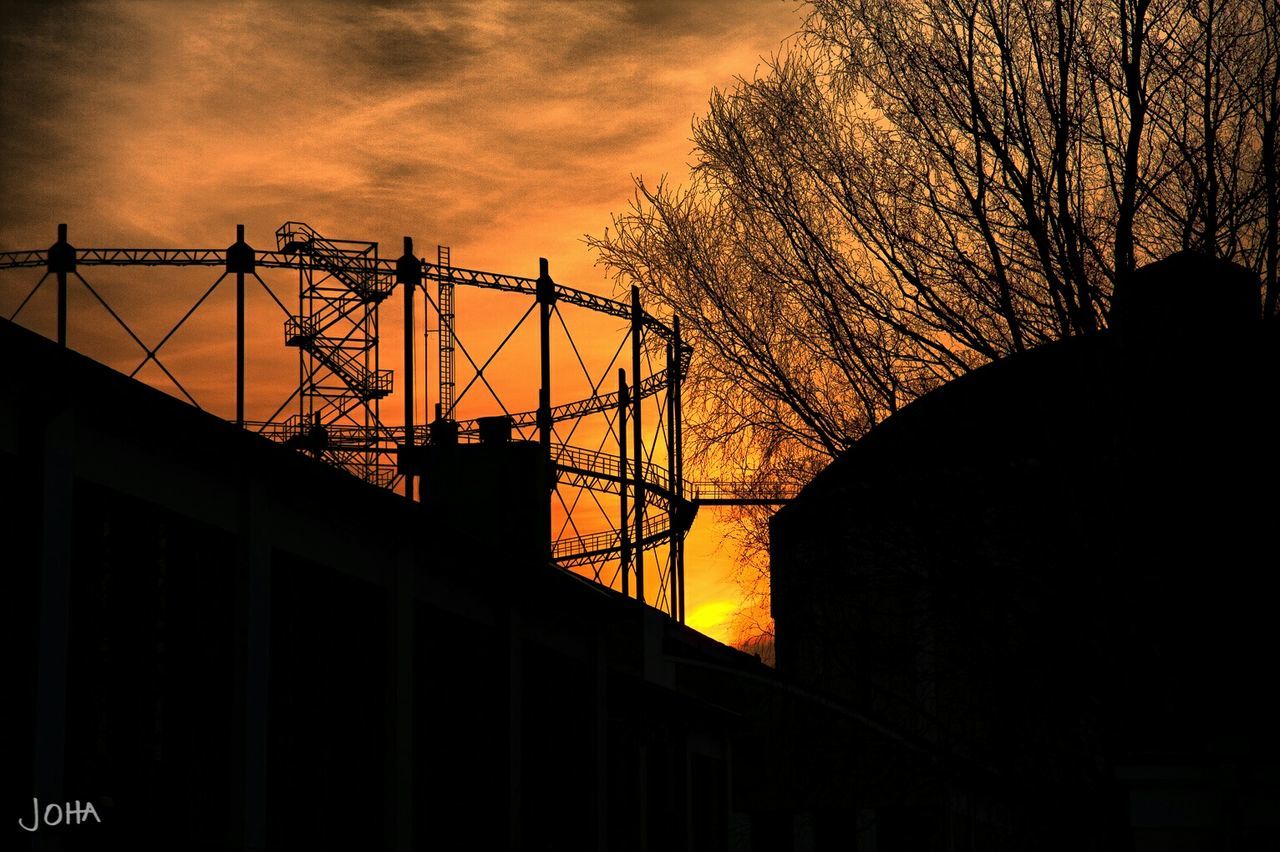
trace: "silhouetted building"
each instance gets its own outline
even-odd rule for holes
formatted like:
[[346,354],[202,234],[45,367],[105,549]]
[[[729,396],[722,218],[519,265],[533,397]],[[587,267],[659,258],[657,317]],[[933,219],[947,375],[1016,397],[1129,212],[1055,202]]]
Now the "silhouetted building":
[[794,762],[788,726],[810,699],[778,683],[771,669],[603,586],[549,566],[545,552],[546,502],[539,454],[494,423],[479,446],[428,446],[422,503],[413,503],[187,405],[9,323],[0,320],[0,477],[4,617],[11,635],[10,818],[31,824],[31,803],[92,802],[99,820],[13,831],[23,848],[78,850],[311,849],[441,849],[672,850],[774,848],[766,840],[790,832],[793,819],[778,817],[779,795]]
[[459,836],[467,848],[546,850],[841,850],[1075,848],[1253,849],[1276,845],[1277,746],[1268,687],[1277,639],[1270,588],[1276,521],[1276,333],[1202,291],[1255,293],[1240,273],[1182,258],[1149,270],[1116,298],[1121,333],[1063,342],[992,365],[925,397],[884,423],[820,476],[774,522],[774,595],[779,671],[684,627],[657,611],[547,564],[542,458],[495,419],[480,445],[419,447],[424,503],[412,502],[209,415],[0,320],[0,498],[4,616],[11,629],[11,818],[30,820],[30,803],[93,802],[101,821],[14,831],[28,849],[434,849]]
[[858,766],[845,792],[859,814],[860,850],[1040,849],[1233,850],[1280,848],[1280,710],[1272,697],[1279,625],[1274,594],[1280,514],[1277,395],[1280,373],[1280,327],[1260,321],[1258,281],[1241,267],[1184,253],[1142,269],[1115,294],[1114,331],[1055,343],[988,365],[917,400],[872,430],[775,516],[770,531],[778,674],[882,724],[901,737],[887,748],[859,746]]

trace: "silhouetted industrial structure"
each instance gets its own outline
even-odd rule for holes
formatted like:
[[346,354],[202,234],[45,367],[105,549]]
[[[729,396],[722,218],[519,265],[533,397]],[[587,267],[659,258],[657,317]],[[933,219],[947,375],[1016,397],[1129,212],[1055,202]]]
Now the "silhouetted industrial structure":
[[1247,269],[1184,253],[1144,268],[1116,289],[1112,332],[1062,341],[988,365],[923,397],[877,427],[774,516],[771,528],[773,609],[779,675],[882,722],[903,736],[893,749],[858,751],[853,788],[813,791],[833,804],[856,800],[863,840],[874,849],[1255,850],[1280,848],[1280,716],[1272,681],[1280,635],[1274,597],[1280,515],[1277,392],[1280,388],[1280,328],[1261,322],[1259,282]]
[[219,419],[8,322],[0,321],[0,359],[28,366],[0,377],[0,428],[0,535],[5,543],[4,602],[14,658],[15,818],[30,818],[31,801],[93,801],[102,821],[15,833],[25,849],[436,849],[462,841],[474,849],[724,849],[729,844],[733,773],[747,771],[764,786],[774,775],[748,756],[761,736],[751,718],[775,689],[769,668],[614,590],[556,567],[545,554],[543,457],[536,443],[505,441],[426,446],[423,502],[413,501]]
[[[404,239],[404,253],[394,261],[379,258],[377,242],[328,239],[305,223],[290,221],[275,231],[275,251],[259,251],[247,243],[242,225],[229,248],[77,248],[68,242],[67,225],[59,225],[57,240],[48,250],[0,252],[0,269],[42,268],[44,273],[9,318],[15,318],[52,275],[57,285],[56,341],[67,344],[68,276],[82,284],[144,355],[132,375],[154,362],[188,402],[201,406],[160,357],[160,351],[227,278],[235,280],[235,423],[323,460],[370,483],[397,490],[413,500],[423,491],[425,448],[487,441],[537,440],[547,508],[542,525],[550,558],[563,568],[589,571],[595,580],[651,602],[683,621],[683,540],[700,504],[785,503],[786,491],[726,482],[685,483],[683,473],[681,385],[693,351],[681,341],[678,320],[668,325],[642,309],[638,287],[626,303],[553,282],[544,258],[538,279],[454,267],[448,247],[439,246],[434,264],[415,255],[411,238]],[[86,267],[209,267],[221,273],[159,342],[148,346],[79,270]],[[292,394],[263,422],[245,420],[246,280],[257,282],[284,314],[284,345],[298,349],[298,384]],[[534,302],[502,341],[479,365],[457,335],[455,291],[459,285],[532,297]],[[538,408],[509,412],[484,372],[536,307],[539,319]],[[625,320],[630,325],[612,361],[597,378],[588,371],[560,308],[562,304]],[[403,300],[402,423],[389,425],[380,404],[393,390],[393,370],[384,368],[379,346],[379,308],[398,288]],[[554,405],[551,386],[552,319],[557,319],[593,391],[587,398]],[[415,380],[415,329],[420,317],[424,336],[437,334],[438,364],[434,421],[415,424],[416,399],[430,400],[428,370]],[[455,418],[456,403],[477,383],[488,390],[501,413],[461,422]],[[298,281],[297,309],[289,310],[259,273],[260,269],[295,270]],[[570,444],[582,420],[594,417],[604,420],[604,438],[594,447]],[[616,392],[610,389],[611,370],[629,342],[631,383],[620,366]],[[598,509],[605,529],[581,531],[575,513]],[[475,375],[459,392],[456,361],[459,348]],[[566,518],[557,531],[551,523],[552,501],[558,499]],[[617,500],[617,511],[605,511],[606,494]],[[651,573],[658,586],[645,592],[646,573]],[[645,423],[645,401],[651,402],[653,423]],[[417,293],[424,297],[421,312],[414,307]],[[428,337],[422,350],[424,359],[432,348]],[[568,427],[563,441],[555,429]],[[605,446],[612,437],[617,453]]]
[[[0,459],[6,472],[0,528],[15,570],[5,575],[19,683],[17,730],[31,732],[14,763],[19,788],[43,801],[94,800],[103,822],[18,835],[36,848],[437,848],[442,837],[471,836],[476,848],[723,848],[729,839],[731,740],[750,727],[742,714],[771,686],[767,667],[683,627],[681,540],[695,514],[699,489],[681,478],[679,380],[691,354],[677,332],[642,311],[636,290],[628,304],[557,285],[546,269],[534,280],[454,268],[442,246],[433,265],[413,255],[411,241],[394,264],[379,259],[376,244],[328,239],[293,221],[277,231],[277,252],[253,250],[241,227],[228,249],[75,249],[64,225],[49,250],[0,254],[0,268],[43,268],[15,317],[51,278],[58,287],[53,343],[7,322],[0,325],[4,372]],[[532,296],[540,319],[539,408],[500,415],[457,421],[456,349],[472,364],[475,384],[489,380],[455,334],[454,288],[462,284]],[[548,328],[564,302],[627,320],[633,384],[619,368],[616,394],[594,379],[592,397],[554,406],[550,394]],[[161,358],[161,350],[224,281],[235,280],[235,414],[226,420],[207,413]],[[212,266],[218,275],[168,333],[148,345],[80,270],[95,266]],[[412,391],[405,398],[405,423],[388,427],[380,407],[393,385],[378,353],[379,306],[399,288],[405,302],[405,386],[414,389],[415,292],[435,310],[440,369],[435,420],[418,426]],[[266,421],[246,420],[246,284],[256,280],[284,314],[284,344],[299,351],[299,385]],[[141,363],[127,378],[68,349],[68,282],[78,282],[141,350]],[[600,533],[551,536],[548,492],[567,483],[618,497],[617,525]],[[604,414],[620,446],[617,455],[556,439],[554,424]],[[289,311],[259,273],[266,267],[297,271],[298,308]],[[188,404],[130,379],[149,363],[156,364]],[[643,557],[665,541],[668,549],[647,595]],[[658,429],[644,430],[644,401],[656,402]],[[646,372],[653,350],[666,352],[663,367]],[[732,499],[731,487],[716,484],[716,500]]]
[[[254,253],[240,236],[229,250],[73,250],[63,237],[48,252],[0,255],[8,266],[43,264],[59,283],[58,342],[66,343],[65,279],[86,262],[221,264],[241,289],[267,263],[299,270],[301,309],[286,318],[286,343],[299,349],[301,409],[291,421],[245,422],[241,369],[234,421],[210,415],[9,322],[0,325],[0,381],[0,533],[6,545],[5,617],[13,632],[19,818],[30,802],[94,801],[102,822],[18,833],[27,847],[54,849],[434,849],[459,836],[468,848],[658,850],[1266,849],[1276,846],[1280,754],[1268,677],[1278,638],[1270,591],[1277,514],[1274,392],[1280,334],[1256,320],[1256,282],[1240,268],[1183,255],[1147,268],[1117,291],[1113,331],[1054,344],[987,366],[926,396],[877,427],[774,517],[772,551],[777,670],[682,626],[677,568],[657,595],[643,593],[642,553],[659,535],[685,531],[698,502],[785,503],[786,493],[682,482],[678,402],[663,408],[672,445],[665,470],[644,455],[636,402],[678,389],[684,348],[672,327],[665,371],[563,407],[551,405],[544,357],[537,411],[456,421],[452,286],[468,280],[533,296],[545,337],[558,300],[580,298],[542,275],[524,280],[454,269],[443,249],[431,265],[407,250],[393,265],[377,260],[375,245],[332,242],[293,222],[281,228],[279,253]],[[428,425],[383,426],[376,403],[389,385],[376,352],[378,301],[403,284],[407,339],[424,282],[437,279],[440,414]],[[579,476],[618,496],[618,528],[557,543],[548,535],[548,488]],[[608,410],[617,455],[552,440],[556,417]],[[633,301],[600,303],[629,324],[633,378],[641,375],[635,329],[651,322]],[[616,559],[620,583],[564,570],[575,556]]]

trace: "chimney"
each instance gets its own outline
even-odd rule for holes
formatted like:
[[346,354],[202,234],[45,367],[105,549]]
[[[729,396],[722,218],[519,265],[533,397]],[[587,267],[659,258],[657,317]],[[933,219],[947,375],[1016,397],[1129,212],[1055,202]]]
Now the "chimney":
[[1110,325],[1125,346],[1204,350],[1208,347],[1218,348],[1250,333],[1261,317],[1261,288],[1259,278],[1246,267],[1195,252],[1183,251],[1142,267],[1117,286],[1113,299]]

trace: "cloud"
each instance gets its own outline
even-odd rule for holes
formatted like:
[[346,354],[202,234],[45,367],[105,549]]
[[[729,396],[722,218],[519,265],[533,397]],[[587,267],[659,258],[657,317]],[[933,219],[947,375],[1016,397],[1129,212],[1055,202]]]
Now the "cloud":
[[[58,222],[69,222],[73,244],[180,247],[229,245],[237,222],[246,224],[250,242],[267,249],[280,222],[301,218],[332,237],[381,241],[386,254],[397,254],[401,235],[413,235],[422,254],[435,242],[451,244],[456,264],[531,275],[540,256],[550,257],[556,280],[597,291],[611,290],[580,241],[583,232],[599,233],[631,197],[631,173],[683,175],[691,121],[705,106],[710,88],[747,74],[801,23],[792,0],[610,0],[606,2],[249,2],[236,4],[169,0],[85,0],[73,3],[0,3],[0,249],[47,247]],[[182,290],[152,286],[160,271],[136,271],[136,278],[93,270],[92,282],[109,289],[151,341],[208,285],[196,272]],[[281,349],[280,317],[269,305],[251,332],[255,366]],[[223,327],[212,321],[185,329],[176,341],[199,353],[216,343]],[[736,603],[718,599],[700,608],[692,598],[693,617],[709,631],[719,631]],[[7,316],[33,282],[0,275],[0,308]],[[493,333],[507,318],[474,315],[458,317],[465,333]],[[226,395],[225,376],[182,376],[191,386]],[[121,350],[90,355],[128,366],[137,356],[127,338]],[[398,345],[393,328],[384,331],[384,356]]]
[[271,217],[300,216],[376,230],[413,221],[449,242],[484,243],[488,229],[518,227],[521,220],[552,220],[587,203],[597,208],[600,222],[625,200],[628,172],[679,168],[688,149],[688,123],[712,84],[725,81],[720,63],[729,55],[736,64],[772,49],[785,30],[787,6],[770,0],[723,0],[711,3],[614,2],[322,4],[256,3],[239,5],[115,2],[25,6],[6,12],[1,109],[5,130],[0,186],[9,200],[0,216],[0,242],[46,230],[51,217],[73,218],[107,234],[154,238],[213,237],[250,209]]

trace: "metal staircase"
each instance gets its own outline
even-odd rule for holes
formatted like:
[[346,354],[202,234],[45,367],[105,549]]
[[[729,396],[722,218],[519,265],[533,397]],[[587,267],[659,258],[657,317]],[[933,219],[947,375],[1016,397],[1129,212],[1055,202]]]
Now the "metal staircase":
[[300,350],[299,411],[285,422],[297,431],[295,439],[313,452],[367,480],[379,482],[387,478],[387,463],[380,460],[388,440],[379,427],[378,401],[392,392],[392,371],[378,368],[378,306],[394,291],[395,278],[378,259],[377,243],[327,239],[303,222],[287,222],[275,232],[279,253],[293,258],[299,271],[299,313],[286,319],[285,344]]
[[314,267],[321,269],[341,281],[363,302],[377,303],[388,297],[394,289],[394,279],[379,269],[376,243],[326,239],[305,223],[287,222],[276,231],[278,248],[282,253],[307,255]]
[[286,321],[286,345],[300,348],[307,352],[332,374],[340,379],[355,395],[360,401],[365,402],[387,396],[392,391],[392,370],[371,370],[360,359],[365,350],[358,344],[352,344],[341,338],[328,337],[317,334],[314,318],[292,317]]

